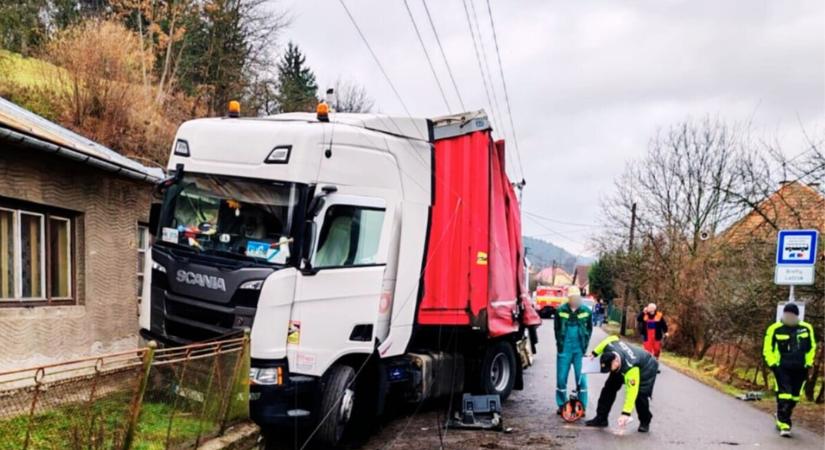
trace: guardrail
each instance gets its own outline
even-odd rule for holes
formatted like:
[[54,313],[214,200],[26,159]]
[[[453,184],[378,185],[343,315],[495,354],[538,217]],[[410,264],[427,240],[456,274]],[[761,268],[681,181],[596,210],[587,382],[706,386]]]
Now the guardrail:
[[229,425],[248,416],[249,333],[242,337],[160,349],[153,343],[143,348],[33,367],[0,372],[0,449],[122,449],[195,448],[205,439],[223,433]]

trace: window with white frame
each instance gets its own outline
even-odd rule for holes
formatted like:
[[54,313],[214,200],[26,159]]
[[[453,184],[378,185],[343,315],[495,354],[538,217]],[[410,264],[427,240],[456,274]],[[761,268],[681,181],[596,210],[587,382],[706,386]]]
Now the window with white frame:
[[137,270],[137,297],[139,302],[142,301],[143,293],[144,270],[145,260],[149,247],[149,227],[140,223],[137,228],[137,249],[138,253]]
[[16,207],[0,201],[0,306],[15,306],[21,303],[65,303],[74,301],[73,280],[73,218],[68,214],[60,214],[41,208],[26,206]]

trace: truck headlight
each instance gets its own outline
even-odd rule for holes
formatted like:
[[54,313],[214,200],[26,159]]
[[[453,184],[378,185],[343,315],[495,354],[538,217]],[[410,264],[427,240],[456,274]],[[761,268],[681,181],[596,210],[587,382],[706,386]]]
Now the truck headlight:
[[279,385],[283,384],[283,367],[279,366],[280,367],[256,368],[250,368],[250,381],[252,384],[265,385]]
[[156,270],[162,273],[167,273],[167,271],[165,267],[155,262],[153,262],[152,265],[152,270]]
[[260,290],[263,284],[264,280],[253,280],[251,281],[247,281],[243,283],[239,286],[239,289],[248,290]]

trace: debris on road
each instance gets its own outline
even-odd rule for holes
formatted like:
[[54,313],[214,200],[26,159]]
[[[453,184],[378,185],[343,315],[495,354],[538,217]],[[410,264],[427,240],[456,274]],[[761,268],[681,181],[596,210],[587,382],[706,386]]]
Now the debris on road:
[[750,391],[745,393],[738,396],[736,397],[739,399],[745,401],[758,401],[762,399],[764,394],[763,392],[755,391]]
[[464,393],[462,399],[462,407],[461,412],[457,412],[448,421],[446,428],[462,429],[467,430],[480,430],[503,431],[503,424],[501,414],[501,400],[499,395],[475,395]]

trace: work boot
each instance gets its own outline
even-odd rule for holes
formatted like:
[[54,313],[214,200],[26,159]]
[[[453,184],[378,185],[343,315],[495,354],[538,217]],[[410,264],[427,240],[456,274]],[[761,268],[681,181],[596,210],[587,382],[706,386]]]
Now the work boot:
[[558,407],[556,414],[560,416],[561,416],[563,411],[563,407]]
[[642,433],[646,433],[649,432],[649,423],[645,424],[640,424],[640,426],[638,428],[638,432]]
[[587,421],[586,420],[585,425],[588,427],[593,427],[604,428],[609,426],[607,418],[604,418],[597,416]]

